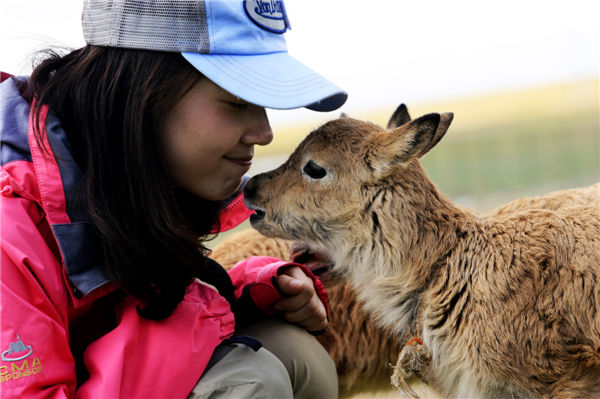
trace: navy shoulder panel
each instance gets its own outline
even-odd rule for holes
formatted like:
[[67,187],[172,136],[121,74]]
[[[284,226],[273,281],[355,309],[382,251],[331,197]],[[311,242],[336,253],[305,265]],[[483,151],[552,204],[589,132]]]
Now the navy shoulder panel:
[[21,96],[17,86],[17,82],[19,78],[10,78],[0,84],[0,161],[2,165],[11,162],[21,160],[32,161],[28,140],[28,131],[30,106]]

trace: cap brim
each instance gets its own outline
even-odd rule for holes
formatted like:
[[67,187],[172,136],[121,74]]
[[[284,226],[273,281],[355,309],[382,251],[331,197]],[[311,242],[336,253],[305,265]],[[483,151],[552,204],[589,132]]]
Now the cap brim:
[[291,109],[303,107],[317,111],[332,111],[342,106],[347,98],[347,93],[334,84],[295,59],[285,52],[255,55],[223,55],[182,52],[183,57],[203,74],[226,91],[248,102],[268,108],[279,109]]

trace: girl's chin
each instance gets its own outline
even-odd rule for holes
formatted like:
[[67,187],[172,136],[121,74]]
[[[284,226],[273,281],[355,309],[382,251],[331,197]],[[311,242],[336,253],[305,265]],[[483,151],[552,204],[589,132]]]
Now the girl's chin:
[[236,180],[232,179],[225,182],[214,190],[207,190],[203,189],[195,194],[200,197],[210,201],[220,201],[225,200],[229,198],[236,193],[241,186],[242,182],[242,177]]

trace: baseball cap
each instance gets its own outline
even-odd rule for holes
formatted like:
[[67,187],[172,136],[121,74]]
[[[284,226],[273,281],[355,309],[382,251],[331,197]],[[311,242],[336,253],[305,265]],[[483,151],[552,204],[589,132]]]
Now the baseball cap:
[[332,111],[342,106],[348,97],[345,91],[288,54],[284,34],[290,27],[283,0],[84,0],[82,22],[85,41],[92,45],[174,52],[178,52],[199,71],[225,90],[244,100],[267,108],[288,109],[304,107],[318,111]]

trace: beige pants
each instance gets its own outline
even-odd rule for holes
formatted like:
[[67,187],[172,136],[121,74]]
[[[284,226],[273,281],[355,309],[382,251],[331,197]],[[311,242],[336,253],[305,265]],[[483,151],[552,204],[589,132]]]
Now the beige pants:
[[303,329],[289,323],[275,319],[268,319],[246,326],[235,333],[255,337],[265,346],[257,351],[243,344],[220,345],[215,351],[213,358],[220,359],[203,375],[190,395],[188,399],[220,399],[231,398],[240,399],[251,398],[280,399],[294,398],[298,399],[319,398],[338,398],[338,381],[334,363],[317,340]]

